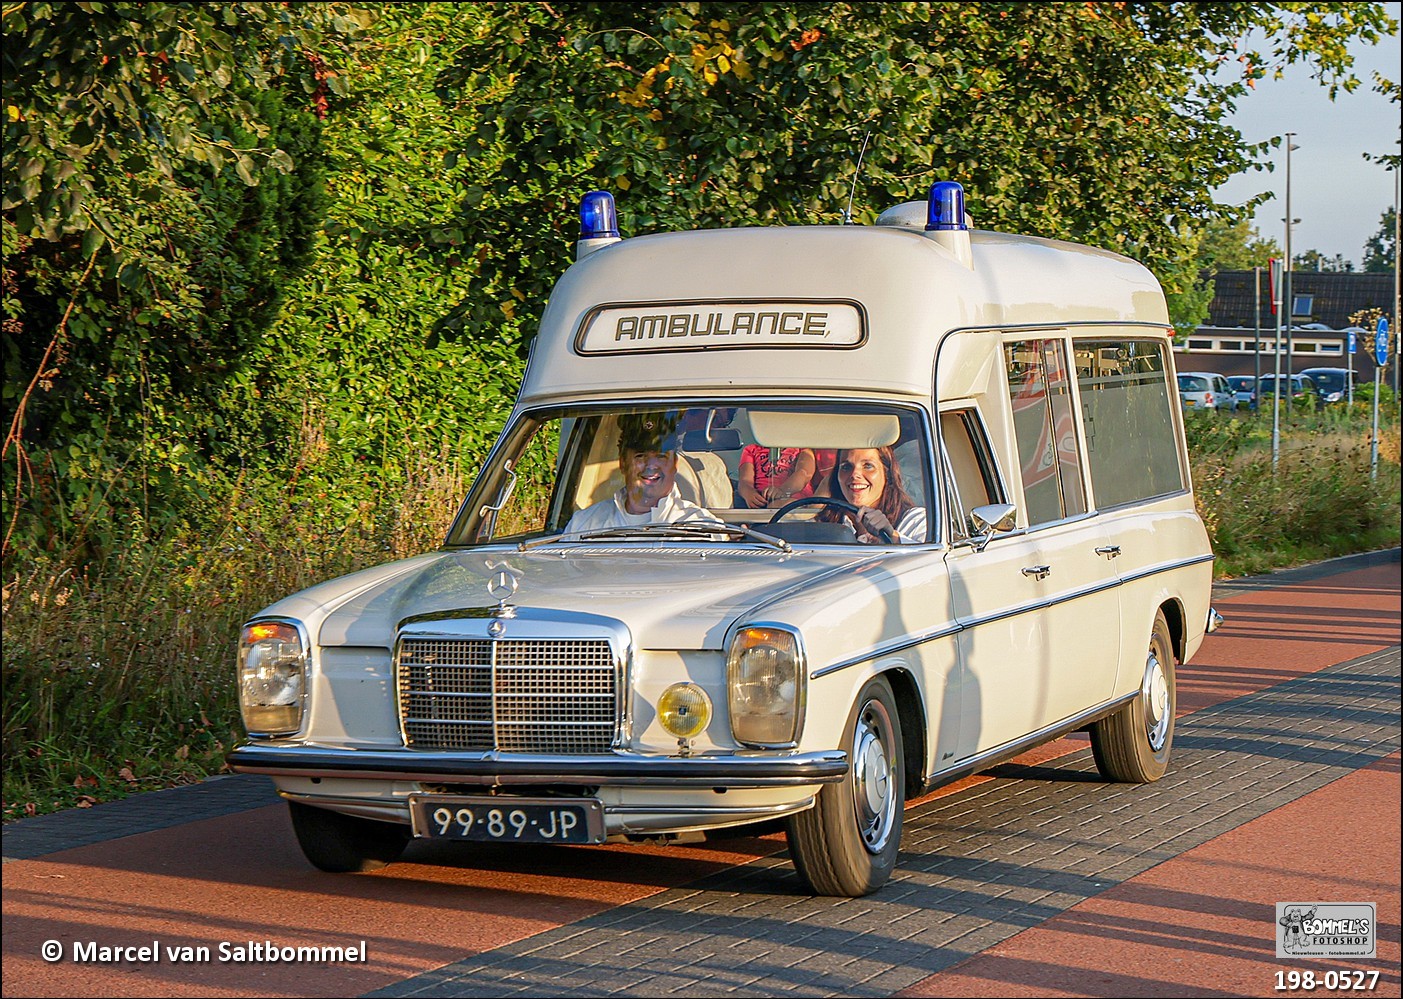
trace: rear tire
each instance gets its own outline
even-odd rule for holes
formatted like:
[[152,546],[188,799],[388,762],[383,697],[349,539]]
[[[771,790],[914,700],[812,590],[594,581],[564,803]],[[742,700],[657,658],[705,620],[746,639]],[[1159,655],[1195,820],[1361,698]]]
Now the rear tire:
[[880,675],[868,681],[859,694],[847,724],[843,744],[849,752],[850,769],[842,782],[823,785],[814,807],[787,819],[789,851],[801,878],[815,895],[857,897],[876,891],[889,879],[897,861],[903,820],[905,784],[904,757],[898,712],[889,683]]
[[296,802],[288,802],[292,823],[300,846],[308,861],[320,870],[332,873],[368,872],[382,868],[400,858],[411,837],[408,826],[356,817]]
[[1109,780],[1132,783],[1145,783],[1157,780],[1166,773],[1172,744],[1176,704],[1176,685],[1172,642],[1164,612],[1158,611],[1153,625],[1138,697],[1114,713],[1091,726],[1091,744],[1098,771]]

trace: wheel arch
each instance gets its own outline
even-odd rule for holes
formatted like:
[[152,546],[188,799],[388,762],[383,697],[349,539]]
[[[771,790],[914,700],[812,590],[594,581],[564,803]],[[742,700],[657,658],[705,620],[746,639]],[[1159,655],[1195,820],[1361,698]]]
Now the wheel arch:
[[1158,609],[1163,613],[1170,632],[1172,650],[1178,662],[1183,663],[1187,655],[1187,630],[1185,626],[1185,612],[1182,602],[1177,598],[1170,598],[1162,603]]
[[892,690],[897,705],[905,768],[905,792],[907,800],[917,797],[923,790],[926,767],[927,731],[925,712],[918,684],[910,671],[901,667],[893,667],[880,673],[887,681]]

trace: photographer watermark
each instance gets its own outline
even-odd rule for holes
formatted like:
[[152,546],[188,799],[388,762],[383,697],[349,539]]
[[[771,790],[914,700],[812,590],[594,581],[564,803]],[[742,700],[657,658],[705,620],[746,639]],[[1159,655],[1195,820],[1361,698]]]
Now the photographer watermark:
[[47,940],[41,946],[41,956],[47,962],[54,963],[66,960],[76,964],[161,964],[220,963],[243,964],[308,963],[364,963],[367,959],[367,946],[364,940],[349,946],[283,946],[269,940],[232,942],[226,941],[211,945],[172,945],[153,940],[136,944],[106,944],[95,941],[70,941],[67,945],[57,940]]
[[1376,915],[1374,903],[1278,902],[1276,906],[1277,927],[1276,938],[1276,958],[1372,958],[1376,956]]

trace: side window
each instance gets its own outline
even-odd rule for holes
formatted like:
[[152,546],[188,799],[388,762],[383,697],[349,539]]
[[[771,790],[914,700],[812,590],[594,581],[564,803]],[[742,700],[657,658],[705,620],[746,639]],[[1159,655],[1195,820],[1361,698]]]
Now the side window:
[[1006,366],[1028,523],[1032,525],[1055,521],[1085,512],[1087,505],[1084,492],[1070,382],[1064,342],[1055,338],[1010,342],[1005,345]]
[[1092,488],[1098,508],[1108,508],[1183,490],[1185,485],[1174,412],[1177,403],[1170,387],[1165,343],[1157,341],[1077,341],[1073,345]]
[[945,412],[940,415],[940,429],[949,486],[948,499],[952,532],[956,540],[969,537],[976,533],[969,516],[970,511],[980,506],[1003,502],[1003,496],[991,451],[983,428],[973,410],[963,409]]

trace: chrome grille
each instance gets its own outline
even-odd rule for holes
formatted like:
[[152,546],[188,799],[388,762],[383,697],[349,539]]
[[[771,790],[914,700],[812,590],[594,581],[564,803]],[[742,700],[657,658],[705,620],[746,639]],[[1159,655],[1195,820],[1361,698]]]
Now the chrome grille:
[[506,640],[422,638],[406,637],[399,643],[397,682],[401,722],[407,747],[453,750],[578,754],[607,752],[614,742],[619,716],[619,690],[613,650],[607,640]]

